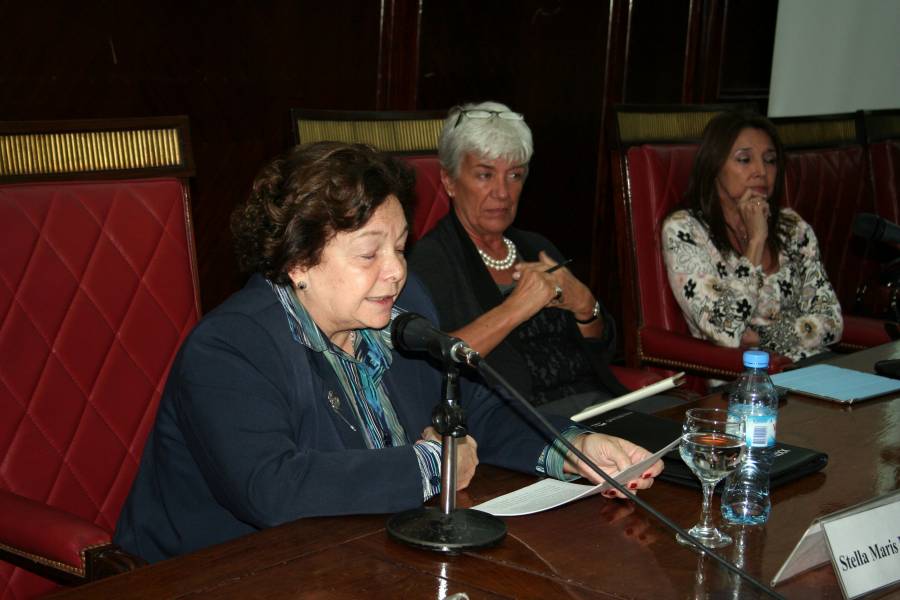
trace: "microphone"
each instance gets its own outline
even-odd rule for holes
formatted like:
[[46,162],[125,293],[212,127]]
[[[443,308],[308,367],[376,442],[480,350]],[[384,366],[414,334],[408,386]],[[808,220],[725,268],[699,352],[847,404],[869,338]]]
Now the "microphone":
[[869,213],[860,213],[855,218],[852,225],[852,231],[855,235],[866,238],[872,241],[880,241],[897,244],[900,243],[900,226],[889,221],[875,214]]
[[391,338],[394,348],[410,352],[426,352],[436,359],[445,362],[450,361],[475,367],[480,363],[481,358],[477,351],[468,346],[460,339],[443,332],[436,328],[424,317],[416,313],[406,312],[396,317],[391,323]]

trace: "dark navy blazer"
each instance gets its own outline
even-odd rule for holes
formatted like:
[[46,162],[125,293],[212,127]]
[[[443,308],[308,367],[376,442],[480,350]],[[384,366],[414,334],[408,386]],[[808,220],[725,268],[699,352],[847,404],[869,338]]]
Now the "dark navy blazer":
[[[120,516],[114,541],[127,550],[153,562],[302,517],[400,511],[421,505],[423,490],[420,470],[411,445],[375,450],[367,449],[357,426],[338,379],[322,355],[293,340],[285,312],[266,280],[257,275],[240,291],[206,316],[186,339],[173,364],[133,487]],[[469,433],[477,440],[479,460],[532,474],[547,440],[515,407],[480,385],[463,380],[460,393],[468,416]],[[383,381],[411,444],[430,423],[432,409],[442,398],[441,372],[420,356],[406,357],[394,351],[392,364]],[[437,322],[434,306],[419,281],[411,277],[398,301],[398,306]],[[335,410],[328,394],[339,396],[339,410]]]

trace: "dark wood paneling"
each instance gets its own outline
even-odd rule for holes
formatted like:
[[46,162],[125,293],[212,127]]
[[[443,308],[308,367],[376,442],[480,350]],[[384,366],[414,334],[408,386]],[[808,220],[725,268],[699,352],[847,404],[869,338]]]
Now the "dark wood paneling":
[[525,113],[534,132],[536,153],[520,211],[519,226],[543,232],[574,260],[573,270],[613,307],[619,304],[605,133],[610,107],[620,101],[716,101],[766,93],[777,0],[612,0],[603,3],[572,0],[501,0],[497,2],[420,0],[274,0],[262,3],[231,1],[216,3],[89,0],[75,3],[58,0],[40,3],[0,2],[0,120],[100,118],[185,114],[190,116],[197,171],[192,189],[204,310],[210,310],[241,284],[233,260],[227,220],[234,205],[243,199],[261,163],[291,144],[290,107],[368,110],[372,109],[445,109],[464,100],[498,99]]
[[[623,101],[628,51],[628,28],[630,3],[624,0],[612,0],[610,12],[607,16],[607,32],[603,71],[604,82],[600,107],[600,123],[596,169],[592,229],[592,254],[590,278],[590,285],[597,295],[602,298],[617,323],[622,323],[621,303],[622,299],[620,276],[621,269],[617,251],[614,205],[612,201],[612,190],[609,154],[607,141],[609,129],[612,125],[612,107]],[[621,348],[621,335],[618,342]]]
[[[703,0],[701,11],[702,30],[697,33],[699,40],[698,52],[690,58],[695,76],[692,93],[694,97],[683,100],[710,103],[733,101],[756,101],[764,110],[768,95],[778,6],[778,0]],[[702,0],[693,0],[696,4]]]
[[424,0],[381,0],[382,8],[379,42],[378,73],[378,83],[376,105],[377,110],[415,110],[417,103],[420,30],[422,9]]
[[627,70],[624,96],[627,103],[677,103],[681,101],[682,86],[689,19],[690,0],[633,0],[631,4],[630,23],[628,34]]
[[612,195],[613,178],[610,172],[608,137],[608,128],[612,127],[611,108],[619,103],[679,103],[683,91],[688,40],[688,27],[691,22],[691,0],[612,0],[613,13],[608,20],[609,34],[605,57],[603,99],[601,107],[601,122],[593,215],[591,287],[601,295],[617,322],[622,323],[621,268],[616,242],[617,235]]
[[378,2],[286,0],[259,3],[241,2],[202,3],[165,0],[154,2],[0,2],[0,117],[4,120],[96,118],[182,114],[190,116],[197,171],[192,194],[204,310],[214,307],[242,283],[235,270],[227,224],[232,207],[244,198],[255,174],[264,161],[291,144],[290,107],[375,109],[380,9]]
[[726,0],[720,65],[719,69],[717,101],[746,100],[763,100],[767,98],[770,82],[778,4],[778,0]]
[[535,153],[516,223],[523,228],[540,231],[554,242],[566,256],[574,258],[572,270],[587,282],[590,278],[592,219],[599,139],[608,3],[563,1],[485,2],[466,0],[452,3],[427,1],[423,10],[419,90],[419,107],[425,109],[447,108],[461,102],[491,99],[501,101],[524,114],[534,134]]

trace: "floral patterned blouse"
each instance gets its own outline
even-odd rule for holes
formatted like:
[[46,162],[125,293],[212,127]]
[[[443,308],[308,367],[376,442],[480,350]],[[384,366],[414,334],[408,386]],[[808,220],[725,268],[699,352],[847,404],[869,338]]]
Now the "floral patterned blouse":
[[662,231],[662,246],[670,284],[694,337],[710,340],[721,346],[737,347],[747,326],[759,333],[762,348],[797,360],[823,352],[827,345],[840,340],[843,327],[840,305],[821,263],[816,237],[810,226],[793,210],[785,208],[781,212],[782,222],[787,224],[788,233],[779,256],[779,270],[767,276],[761,266],[755,266],[745,257],[729,251],[724,257],[710,240],[707,228],[685,210],[675,212],[665,220]]

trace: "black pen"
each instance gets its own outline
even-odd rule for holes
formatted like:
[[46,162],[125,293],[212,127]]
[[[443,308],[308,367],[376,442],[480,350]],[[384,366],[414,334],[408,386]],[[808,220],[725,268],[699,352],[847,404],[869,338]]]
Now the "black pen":
[[566,266],[574,260],[570,258],[565,260],[547,269],[544,273],[551,273],[561,268]]

